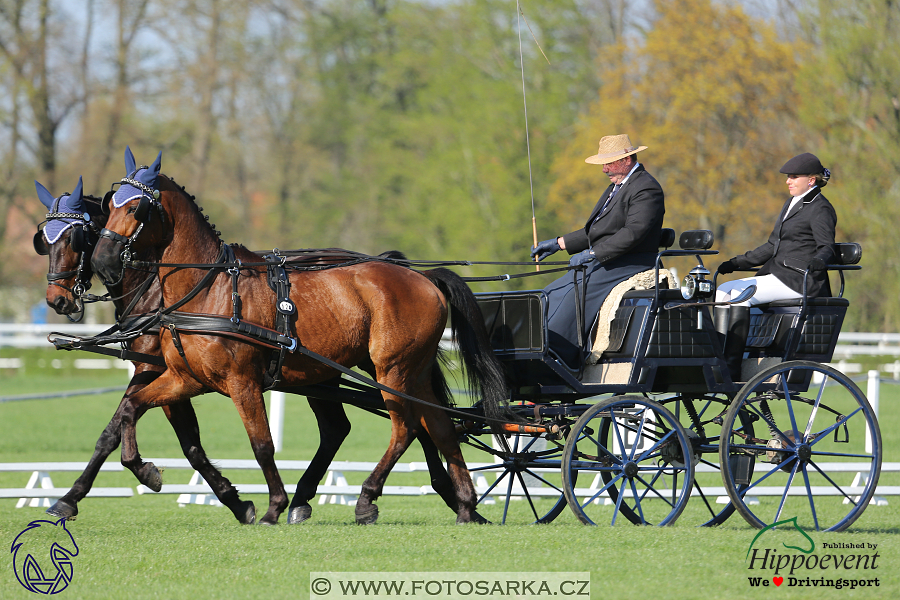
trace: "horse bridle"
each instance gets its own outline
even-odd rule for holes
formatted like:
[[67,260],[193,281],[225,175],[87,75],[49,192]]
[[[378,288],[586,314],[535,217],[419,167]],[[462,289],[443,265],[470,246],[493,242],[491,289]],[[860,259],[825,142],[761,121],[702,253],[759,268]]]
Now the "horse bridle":
[[115,191],[115,186],[125,184],[135,187],[141,191],[142,195],[133,214],[138,226],[130,236],[126,237],[104,227],[98,235],[124,246],[120,255],[123,265],[119,280],[111,283],[107,282],[107,285],[117,285],[123,280],[125,268],[132,262],[132,245],[142,231],[145,225],[150,219],[151,208],[156,211],[164,227],[166,222],[165,212],[159,200],[160,191],[151,187],[133,178],[139,170],[148,168],[146,165],[137,168],[129,175],[116,184],[105,196],[103,202],[103,210],[109,214],[109,204]]
[[[99,238],[101,231],[93,221],[89,213],[71,213],[55,212],[60,199],[57,199],[52,212],[47,213],[43,222],[38,225],[38,230],[33,238],[33,246],[38,255],[49,255],[49,250],[43,238],[44,232],[41,226],[51,220],[78,219],[75,223],[69,223],[73,228],[69,236],[70,246],[73,251],[79,254],[78,265],[76,269],[71,271],[51,272],[47,274],[48,284],[57,286],[72,294],[80,313],[83,317],[83,297],[90,288],[92,272],[85,268],[85,257],[89,254],[87,250],[93,246]],[[71,288],[58,281],[75,276],[75,283]],[[71,321],[76,322],[80,321],[80,317],[74,320],[67,315]]]

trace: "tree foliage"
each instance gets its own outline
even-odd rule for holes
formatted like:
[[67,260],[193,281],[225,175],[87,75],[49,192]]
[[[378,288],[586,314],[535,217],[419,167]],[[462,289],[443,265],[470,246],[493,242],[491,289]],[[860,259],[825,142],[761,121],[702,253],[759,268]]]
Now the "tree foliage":
[[862,272],[848,274],[848,295],[852,302],[848,326],[853,328],[892,331],[900,330],[900,247],[897,234],[900,224],[900,36],[900,4],[891,0],[860,0],[856,2],[838,2],[821,0],[809,7],[808,19],[817,26],[810,34],[817,47],[816,56],[805,64],[798,79],[802,100],[801,118],[822,142],[820,158],[834,173],[827,191],[837,211],[839,237],[844,241],[856,241],[863,245]]
[[[529,256],[532,197],[540,239],[578,227],[608,181],[598,169],[583,163],[602,135],[624,133],[651,148],[639,156],[666,189],[668,227],[713,229],[724,255],[744,251],[764,239],[787,192],[777,167],[796,152],[815,151],[836,174],[828,192],[839,213],[839,237],[864,242],[864,271],[849,275],[854,327],[898,329],[899,262],[893,244],[898,202],[898,90],[897,5],[890,0],[779,0],[777,23],[749,17],[738,2],[720,0],[519,0],[485,0],[0,0],[0,170],[0,281],[33,289],[39,302],[46,263],[31,254],[29,239],[44,212],[33,196],[33,178],[60,194],[83,174],[86,192],[99,195],[123,175],[122,151],[129,144],[141,163],[164,151],[163,170],[197,196],[226,238],[258,249],[341,246],[368,253],[397,248],[418,259],[521,260]],[[528,119],[528,139],[523,101],[523,69]]]
[[783,178],[777,170],[784,161],[805,148],[803,135],[795,121],[796,94],[792,88],[799,46],[778,40],[771,26],[747,16],[738,6],[723,6],[707,0],[658,0],[658,18],[642,43],[629,40],[609,49],[602,64],[605,74],[598,96],[570,144],[557,160],[551,200],[556,211],[574,227],[609,183],[596,166],[583,164],[583,157],[596,152],[597,140],[604,135],[628,133],[633,143],[650,147],[638,157],[660,181],[666,193],[666,225],[679,230],[698,228],[714,230],[717,249],[728,255],[754,247],[766,238],[785,197]]

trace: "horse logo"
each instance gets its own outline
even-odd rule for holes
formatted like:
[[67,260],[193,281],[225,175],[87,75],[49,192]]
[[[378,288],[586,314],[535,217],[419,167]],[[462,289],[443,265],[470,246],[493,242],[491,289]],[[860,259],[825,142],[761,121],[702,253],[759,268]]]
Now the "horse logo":
[[809,554],[813,552],[815,548],[815,543],[806,532],[801,529],[797,522],[797,516],[792,518],[779,521],[765,527],[756,535],[748,548],[747,557],[749,557],[751,551],[757,539],[765,533],[776,528],[776,526],[782,525],[791,524],[795,530],[801,534],[805,540],[797,542],[805,546],[808,541],[808,548],[781,543],[785,548],[797,550],[805,554]]
[[[66,528],[66,519],[62,518],[55,522],[44,520],[32,521],[14,540],[10,550],[13,555],[14,571],[19,582],[23,587],[32,592],[45,595],[56,594],[67,588],[72,579],[74,570],[72,559],[77,556],[79,551],[72,535]],[[55,569],[55,573],[50,570],[46,556],[49,550],[49,561]]]

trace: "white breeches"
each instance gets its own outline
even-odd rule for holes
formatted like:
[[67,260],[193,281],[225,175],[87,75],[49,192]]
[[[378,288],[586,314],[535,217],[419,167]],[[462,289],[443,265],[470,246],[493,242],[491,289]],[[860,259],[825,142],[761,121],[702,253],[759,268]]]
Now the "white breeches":
[[763,276],[743,278],[731,281],[719,285],[716,291],[716,302],[727,301],[740,295],[749,285],[757,285],[756,293],[747,301],[735,306],[753,306],[778,300],[795,299],[801,298],[801,294],[793,290],[780,281],[775,275],[769,274]]

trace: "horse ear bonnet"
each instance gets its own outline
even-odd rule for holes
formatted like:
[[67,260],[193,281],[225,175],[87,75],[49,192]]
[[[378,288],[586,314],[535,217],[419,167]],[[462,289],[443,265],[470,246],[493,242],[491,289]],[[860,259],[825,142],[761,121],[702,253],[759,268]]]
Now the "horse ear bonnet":
[[[70,194],[64,194],[56,198],[40,183],[35,182],[39,200],[53,213],[83,213],[85,209],[82,193],[82,179],[80,178],[74,192]],[[79,240],[74,239],[79,235],[74,235],[70,242],[75,243],[80,241],[83,248],[84,238],[80,227],[76,227],[72,224],[83,222],[78,218],[55,218],[48,220],[42,232],[45,237],[47,243],[52,244],[58,241],[66,230],[71,229],[77,230],[81,234]],[[36,235],[34,241],[35,250],[42,254],[39,247],[43,246],[46,255],[46,245]]]
[[[141,198],[133,217],[140,222],[146,222],[149,218],[153,200],[146,192],[128,183],[124,183],[111,195],[112,208],[119,208],[136,199]],[[136,171],[136,163],[130,148],[126,147],[125,158],[125,164],[127,172],[126,176],[133,179],[150,188],[155,190],[161,166],[161,151],[150,167],[142,168]],[[108,207],[108,202],[104,198],[104,204]]]

